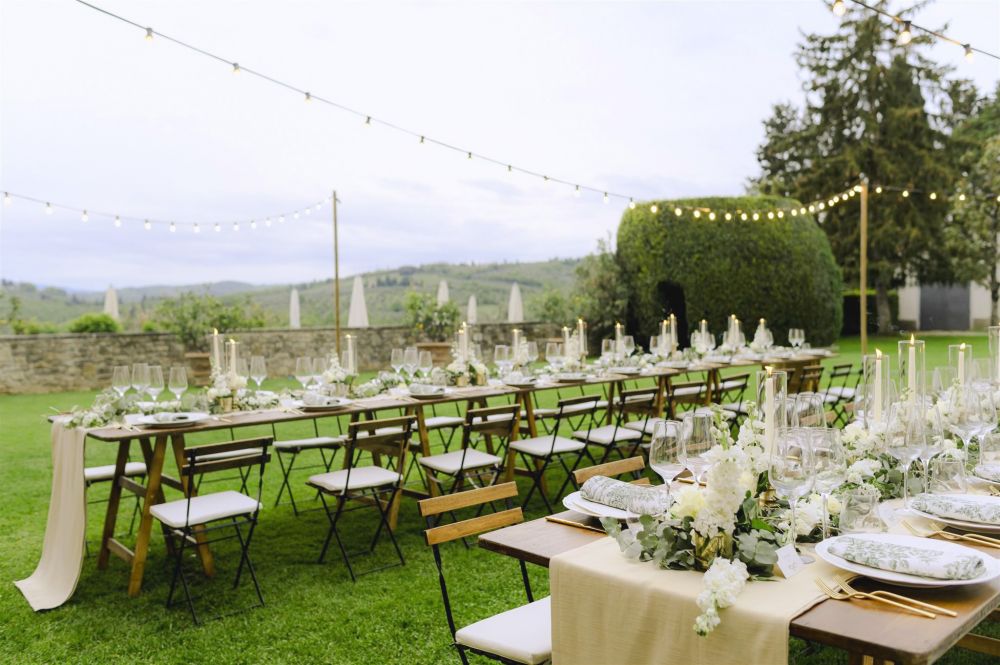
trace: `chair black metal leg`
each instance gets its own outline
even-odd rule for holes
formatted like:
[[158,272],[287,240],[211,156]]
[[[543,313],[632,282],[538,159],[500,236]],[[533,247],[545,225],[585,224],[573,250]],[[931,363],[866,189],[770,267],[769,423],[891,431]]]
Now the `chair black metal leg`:
[[380,514],[380,530],[384,526],[387,533],[400,561],[400,565],[405,565],[405,560],[397,541],[388,522],[387,508],[393,503],[400,491],[400,487],[395,487],[392,492],[389,499],[386,504],[386,508],[383,508],[381,503],[376,499],[376,506]]
[[[327,515],[330,526],[319,556],[318,563],[323,563],[329,545],[333,536],[335,521],[333,517],[330,513],[329,507],[324,496],[321,492],[321,497],[325,514]],[[337,513],[339,514],[341,508],[342,498],[338,496],[338,502]]]
[[252,581],[261,606],[265,604],[261,590],[252,561],[249,555],[249,550],[255,528],[257,523],[255,518],[250,524],[246,539],[244,540],[238,522],[235,526],[242,550],[241,560],[239,565],[234,583],[235,589],[239,584],[244,562],[246,563],[247,569]]
[[283,477],[281,485],[274,505],[279,505],[282,496],[286,489],[287,489],[290,502],[293,508],[293,512],[297,517],[298,513],[290,483],[290,476],[293,466],[298,454],[297,450],[291,450],[291,458],[286,469],[282,453],[279,451],[275,451],[275,455],[278,459],[281,469]]

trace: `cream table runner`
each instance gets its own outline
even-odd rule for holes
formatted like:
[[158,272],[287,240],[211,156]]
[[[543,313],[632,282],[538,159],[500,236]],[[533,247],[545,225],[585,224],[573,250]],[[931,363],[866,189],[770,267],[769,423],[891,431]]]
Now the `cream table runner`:
[[695,619],[701,612],[694,600],[703,588],[701,572],[664,570],[651,562],[635,562],[624,559],[615,540],[608,538],[554,557],[550,564],[550,587],[552,614],[553,665],[598,665],[654,663],[660,665],[704,663],[714,665],[779,665],[787,663],[790,620],[825,598],[814,582],[816,578],[833,579],[837,569],[818,559],[790,579],[748,582],[736,604],[719,612],[723,621],[709,636],[699,637],[693,629]]
[[84,453],[85,429],[69,428],[59,421],[53,423],[51,432],[53,472],[50,502],[40,562],[31,576],[15,583],[35,611],[58,607],[67,601],[75,591],[81,573],[85,551],[86,511],[84,489]]

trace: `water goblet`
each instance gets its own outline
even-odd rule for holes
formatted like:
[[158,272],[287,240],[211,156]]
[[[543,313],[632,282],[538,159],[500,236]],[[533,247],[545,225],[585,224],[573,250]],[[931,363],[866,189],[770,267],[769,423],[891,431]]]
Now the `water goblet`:
[[649,465],[663,480],[665,485],[669,485],[684,469],[685,465],[679,459],[680,446],[679,441],[681,433],[682,423],[670,420],[655,420],[653,424],[649,452]]
[[814,461],[815,477],[813,490],[819,493],[822,499],[822,531],[824,540],[829,536],[829,509],[828,504],[830,494],[846,481],[847,471],[847,459],[846,452],[841,442],[841,430],[822,428],[813,428],[812,435],[812,445]]
[[429,378],[433,367],[433,361],[431,351],[421,351],[418,356],[418,368],[425,378]]
[[188,388],[188,381],[185,367],[175,365],[170,368],[168,379],[168,389],[174,394],[177,401],[179,402],[183,394]]
[[701,483],[701,477],[709,467],[709,463],[704,454],[708,452],[714,444],[714,439],[712,433],[712,414],[696,411],[687,413],[683,417],[678,446],[678,461],[690,471],[696,482]]
[[[815,482],[815,477],[812,444],[812,432],[807,428],[788,428],[782,430],[776,438],[770,458],[768,474],[771,485],[779,496],[788,499],[790,506],[790,518],[789,539],[794,548],[797,536],[796,525],[796,511],[798,500],[810,492]],[[812,563],[812,557],[799,554],[803,563]]]
[[113,367],[112,383],[112,387],[121,399],[131,386],[130,368],[126,365],[121,365]]
[[132,365],[131,380],[131,385],[137,394],[142,394],[148,386],[149,382],[149,376],[148,365],[145,363],[135,363]]
[[312,360],[308,357],[297,357],[294,373],[295,378],[302,386],[303,390],[306,390],[313,377],[313,373]]
[[412,382],[417,370],[419,362],[419,351],[417,347],[413,346],[409,346],[404,349],[403,364],[403,370],[410,376],[410,382]]
[[158,396],[164,389],[164,379],[161,365],[151,365],[149,368],[149,383],[146,390],[154,402],[157,400]]
[[400,348],[393,348],[391,351],[390,366],[396,375],[399,375],[404,365],[404,351]]
[[251,377],[257,385],[258,391],[260,388],[267,375],[266,361],[264,356],[256,355],[251,357],[250,364],[250,375]]

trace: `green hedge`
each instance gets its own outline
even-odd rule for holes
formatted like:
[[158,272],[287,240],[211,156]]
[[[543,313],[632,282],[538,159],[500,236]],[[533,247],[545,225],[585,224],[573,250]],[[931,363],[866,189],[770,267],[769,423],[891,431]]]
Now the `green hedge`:
[[[728,315],[735,314],[743,321],[749,339],[754,332],[756,319],[766,318],[777,342],[783,344],[788,327],[803,327],[811,344],[831,344],[839,335],[842,323],[842,277],[825,234],[810,214],[769,219],[763,213],[759,221],[752,221],[753,211],[800,208],[800,202],[779,197],[762,196],[758,197],[724,197],[657,201],[658,213],[650,212],[650,201],[625,212],[616,237],[618,258],[629,293],[629,325],[645,341],[647,335],[654,334],[665,313],[659,294],[659,284],[669,281],[683,288],[689,329],[694,329],[698,320],[706,318],[713,333],[722,333]],[[697,220],[688,209],[679,218],[673,211],[676,205],[709,208],[719,213],[713,222],[704,214]],[[743,222],[736,213],[730,221],[724,220],[724,211],[745,211],[752,217]]]

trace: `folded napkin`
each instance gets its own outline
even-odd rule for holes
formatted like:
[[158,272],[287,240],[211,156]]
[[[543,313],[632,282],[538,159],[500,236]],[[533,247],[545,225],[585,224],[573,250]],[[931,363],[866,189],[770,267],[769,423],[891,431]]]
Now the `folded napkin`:
[[944,518],[1000,526],[1000,500],[991,497],[967,495],[946,495],[920,494],[912,499],[911,506],[917,510]]
[[973,472],[976,477],[995,482],[1000,482],[1000,464],[996,463],[991,464],[980,464],[976,466]]
[[586,480],[581,489],[581,496],[587,500],[623,510],[627,510],[634,497],[641,500],[648,510],[648,514],[658,514],[665,510],[664,501],[666,494],[654,487],[636,485],[599,475]]
[[833,554],[849,561],[878,569],[943,580],[964,580],[977,578],[985,572],[985,565],[979,554],[957,554],[936,549],[931,546],[922,547],[854,536],[841,536],[831,542],[828,551]]

